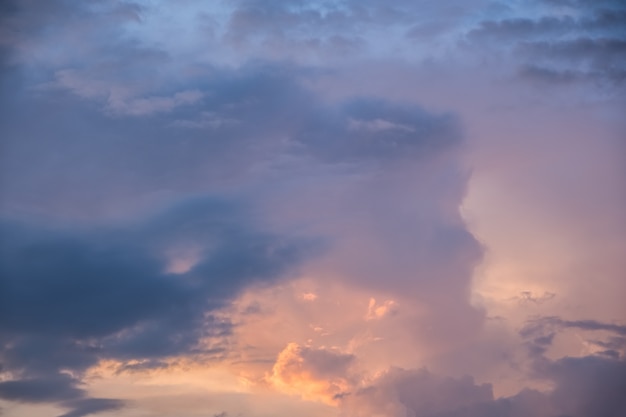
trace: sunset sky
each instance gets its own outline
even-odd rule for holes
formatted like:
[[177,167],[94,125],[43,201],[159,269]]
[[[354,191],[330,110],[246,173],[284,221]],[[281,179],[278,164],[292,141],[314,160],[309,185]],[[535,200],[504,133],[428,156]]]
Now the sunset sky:
[[626,18],[626,3],[620,0],[174,0],[1,0],[0,9],[0,416],[15,417],[626,417]]

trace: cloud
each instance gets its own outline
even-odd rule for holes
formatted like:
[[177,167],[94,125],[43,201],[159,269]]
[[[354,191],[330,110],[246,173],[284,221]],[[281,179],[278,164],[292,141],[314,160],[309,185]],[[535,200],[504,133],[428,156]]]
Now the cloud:
[[591,331],[608,331],[621,336],[626,336],[626,326],[612,323],[606,323],[595,320],[565,320],[559,317],[553,317],[543,317],[529,320],[525,327],[521,330],[520,334],[523,336],[530,336],[547,330],[564,329],[570,328]]
[[84,395],[84,391],[74,386],[76,382],[71,377],[62,374],[48,379],[33,379],[11,380],[0,382],[0,398],[13,401],[28,402],[48,402],[60,399],[67,399],[78,398]]
[[363,46],[364,40],[358,36],[359,32],[395,19],[402,19],[403,17],[398,8],[373,2],[357,4],[351,1],[344,1],[334,4],[319,2],[311,2],[305,6],[288,1],[269,2],[265,1],[243,1],[232,11],[226,34],[226,39],[238,46],[250,42],[258,43],[265,46],[275,45],[281,48],[290,47],[289,39],[293,39],[292,46],[300,46],[318,53],[339,52],[350,52]]
[[593,356],[578,358],[564,358],[549,364],[544,371],[544,375],[554,381],[556,388],[550,393],[550,398],[562,414],[577,417],[592,415],[612,417],[616,417],[626,412],[626,401],[623,397],[623,393],[626,388],[626,362]]
[[626,9],[618,2],[606,2],[551,1],[543,3],[557,8],[566,6],[572,9],[573,13],[559,13],[549,8],[540,16],[505,18],[498,20],[483,20],[478,27],[468,31],[467,37],[470,41],[491,51],[505,51],[512,56],[512,61],[521,61],[518,74],[527,80],[544,81],[544,85],[556,85],[575,82],[591,82],[598,84],[621,85],[626,73],[626,62],[623,58],[626,33],[623,29],[626,18]]
[[54,81],[43,85],[41,88],[49,89],[54,88],[68,90],[80,97],[104,103],[104,110],[114,116],[147,116],[162,113],[171,112],[179,107],[192,105],[197,103],[204,97],[204,93],[196,89],[179,91],[167,96],[141,96],[141,92],[133,91],[133,87],[112,80],[104,81],[93,77],[98,75],[92,72],[87,74],[70,69],[56,71]]
[[[428,160],[431,156],[461,146],[462,132],[458,118],[449,113],[430,112],[419,106],[391,102],[383,99],[355,98],[337,103],[327,103],[305,86],[303,78],[316,77],[303,69],[284,64],[252,63],[238,69],[218,68],[199,84],[182,86],[180,90],[193,92],[186,104],[173,108],[171,113],[155,113],[151,118],[115,117],[96,99],[92,102],[55,90],[28,92],[17,77],[0,99],[10,104],[8,112],[0,116],[7,139],[3,149],[1,175],[3,197],[0,207],[4,212],[40,212],[42,216],[84,219],[124,216],[126,212],[138,212],[187,194],[202,193],[225,184],[275,181],[286,168],[283,161],[301,160],[300,166],[314,171],[313,164],[377,164],[396,159],[407,160],[412,157]],[[38,115],[38,124],[30,121],[35,108]],[[150,97],[172,98],[165,94],[156,94]],[[136,98],[123,99],[124,106]]]
[[54,402],[71,410],[58,417],[80,417],[106,411],[122,409],[126,404],[121,400],[101,398],[88,398],[85,390],[78,387],[81,382],[65,374],[58,374],[46,377],[0,381],[0,399],[26,403],[41,403]]
[[396,304],[393,300],[386,300],[381,303],[377,303],[374,298],[370,298],[369,302],[366,317],[365,315],[366,320],[375,320],[380,319],[395,312]]
[[615,9],[619,10],[624,8],[623,2],[619,0],[600,0],[596,1],[590,0],[539,0],[538,3],[543,3],[550,6],[560,7],[564,6],[569,7],[575,10],[584,10],[588,9],[592,10],[603,9]]
[[353,355],[320,348],[313,348],[299,345],[295,343],[289,343],[279,354],[267,380],[278,389],[289,394],[300,395],[303,399],[321,401],[332,405],[336,404],[338,399],[349,394],[347,391],[351,384],[352,377],[349,370],[355,359]]
[[[562,88],[621,85],[624,74],[624,6],[614,1],[538,0],[531,4],[458,0],[446,2],[355,0],[298,2],[291,0],[250,0],[216,3],[188,0],[175,8],[160,2],[82,2],[18,0],[0,3],[1,104],[0,211],[0,397],[10,401],[66,407],[66,417],[116,410],[126,403],[101,394],[87,375],[104,362],[116,364],[106,378],[124,380],[173,371],[181,363],[207,362],[220,368],[256,366],[249,381],[262,380],[283,393],[322,402],[349,416],[499,417],[608,415],[622,406],[616,394],[623,386],[624,326],[600,320],[565,320],[552,311],[572,302],[560,287],[525,286],[516,280],[522,269],[506,268],[496,278],[508,290],[507,307],[555,314],[528,324],[517,337],[512,321],[500,320],[500,333],[492,335],[486,317],[495,313],[470,302],[483,254],[496,253],[458,212],[469,188],[466,147],[480,154],[480,135],[508,143],[490,154],[485,166],[504,166],[491,179],[520,164],[517,178],[489,203],[496,218],[510,207],[520,230],[538,218],[511,196],[529,176],[542,177],[527,188],[553,191],[550,180],[579,174],[590,153],[579,159],[566,154],[580,144],[560,127],[543,136],[542,123],[568,124],[573,113],[554,123],[555,111],[536,106],[523,108],[528,92],[517,78],[501,90],[491,82],[503,74]],[[525,390],[496,399],[507,378],[518,385],[553,384],[554,391]],[[555,359],[562,344],[574,351],[573,333],[582,338],[587,357]],[[204,413],[239,415],[218,401]],[[247,297],[236,316],[230,306],[244,291]],[[539,154],[551,168],[532,171]],[[301,287],[284,279],[296,275],[308,284]],[[569,204],[567,213],[576,212],[586,204]],[[530,277],[544,262],[528,265]],[[225,198],[190,198],[208,193]],[[497,133],[482,126],[504,125]],[[546,251],[547,271],[553,254]],[[524,166],[524,151],[533,162]],[[519,360],[518,350],[531,353]]]
[[458,143],[461,137],[455,118],[449,114],[437,115],[431,114],[416,106],[401,106],[379,100],[363,99],[356,99],[342,105],[339,109],[331,112],[324,109],[306,121],[296,134],[295,140],[304,145],[307,149],[323,158],[331,160],[378,159],[393,157],[413,157],[420,154],[430,155],[438,149],[446,149]]
[[[38,230],[14,224],[5,224],[3,228],[3,280],[2,327],[5,332],[19,332],[87,337],[101,337],[150,320],[187,320],[202,311],[205,306],[214,308],[226,301],[240,288],[257,279],[272,279],[282,273],[284,267],[299,259],[299,249],[272,236],[248,231],[227,206],[218,201],[197,199],[177,206],[130,232],[116,229],[81,232],[75,231]],[[191,244],[205,245],[202,259],[189,271],[179,276],[165,273],[164,253],[168,245]]]
[[545,355],[553,344],[556,336],[564,333],[568,330],[577,330],[578,337],[584,339],[584,343],[588,345],[595,354],[618,360],[626,357],[624,338],[626,334],[626,326],[613,323],[606,323],[595,320],[566,320],[555,316],[550,317],[542,317],[530,319],[520,331],[520,336],[526,340],[526,346],[535,366],[540,366],[545,360]]
[[73,408],[72,410],[58,417],[81,417],[107,411],[120,410],[124,405],[124,403],[118,400],[101,398],[88,398],[67,402],[62,405]]
[[[127,25],[136,26],[141,20],[144,9],[139,3],[127,1],[106,2],[97,0],[74,4],[61,0],[52,0],[43,4],[37,4],[28,0],[7,0],[2,3],[5,10],[1,18],[3,29],[0,33],[0,44],[8,50],[7,64],[11,66],[25,64],[43,64],[44,68],[63,62],[79,62],[94,50],[104,51],[103,46],[112,41],[119,42],[122,38],[123,28]],[[71,47],[70,50],[51,50],[48,45],[56,44]],[[106,26],[114,23],[115,28]],[[83,60],[83,64],[90,64]]]
[[[543,41],[520,44],[520,49],[546,65],[556,64],[557,68],[565,66],[564,72],[569,68],[593,74],[594,72],[616,82],[622,81],[626,73],[626,61],[623,57],[626,50],[626,38],[599,38],[581,37],[576,39],[557,42],[549,42]],[[624,19],[626,20],[626,13]]]
[[[214,199],[198,198],[174,206],[129,230],[115,226],[78,229],[43,228],[6,221],[2,224],[0,298],[0,355],[4,371],[13,376],[0,384],[0,392],[5,399],[34,402],[82,399],[70,405],[74,410],[67,415],[78,416],[118,406],[117,402],[85,398],[84,390],[76,388],[82,372],[102,359],[130,360],[163,358],[176,355],[199,355],[208,358],[224,351],[218,341],[231,333],[232,325],[226,320],[213,317],[211,313],[226,305],[243,289],[252,284],[268,284],[276,280],[310,253],[306,243],[293,241],[258,231],[239,216],[231,204]],[[202,247],[202,258],[186,272],[178,274],[167,273],[165,258],[169,246],[191,244]],[[70,378],[64,374],[68,370],[78,375]]]
[[[492,384],[477,384],[472,377],[453,377],[437,374],[425,369],[413,369],[391,368],[379,374],[362,373],[355,379],[345,395],[340,398],[341,415],[353,417],[364,416],[401,416],[412,415],[420,417],[522,417],[526,416],[547,417],[565,416],[580,417],[591,415],[611,417],[621,416],[626,410],[626,402],[621,394],[626,387],[626,363],[623,356],[608,355],[601,351],[591,355],[550,359],[543,354],[565,330],[572,329],[621,335],[625,326],[589,320],[566,320],[556,317],[547,317],[531,322],[520,334],[529,341],[530,364],[529,375],[533,381],[542,383],[542,390],[525,388],[513,395],[494,397]],[[609,337],[607,342],[600,342],[602,346],[624,346],[619,337]]]
[[591,415],[610,417],[620,417],[626,410],[626,402],[621,394],[626,386],[626,362],[591,356],[577,358],[567,358],[547,362],[537,376],[553,383],[555,388],[546,392],[526,389],[510,397],[494,398],[490,384],[476,384],[471,377],[457,378],[442,377],[423,370],[390,369],[351,395],[341,398],[346,415],[353,417],[366,416],[397,417],[409,415],[421,417],[520,417],[528,416],[541,417],[567,416],[580,417]]
[[493,400],[491,385],[476,385],[471,377],[458,379],[441,377],[433,374],[424,369],[415,370],[391,369],[375,379],[372,383],[345,397],[343,406],[349,410],[347,414],[355,417],[362,416],[383,416],[396,417],[408,415],[423,416],[435,416],[446,412],[468,407],[474,404]]

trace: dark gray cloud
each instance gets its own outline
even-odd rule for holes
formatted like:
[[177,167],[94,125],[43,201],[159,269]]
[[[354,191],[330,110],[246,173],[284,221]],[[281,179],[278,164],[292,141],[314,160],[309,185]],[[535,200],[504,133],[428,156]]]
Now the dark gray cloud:
[[[207,307],[219,307],[242,287],[255,280],[270,279],[281,274],[285,266],[297,263],[302,253],[299,247],[291,242],[247,229],[244,222],[229,205],[209,199],[197,199],[176,206],[162,215],[130,230],[112,229],[80,231],[44,230],[4,223],[2,237],[2,313],[0,323],[4,334],[25,333],[68,335],[81,338],[102,337],[149,320],[172,320],[179,326]],[[168,248],[177,245],[199,245],[200,259],[191,270],[176,277],[166,272],[165,254]]]
[[103,398],[88,398],[86,391],[78,387],[80,381],[65,374],[58,374],[45,377],[11,380],[0,382],[0,399],[17,402],[32,403],[45,403],[52,402],[57,403],[64,408],[71,410],[67,413],[59,417],[73,416],[78,417],[89,415],[105,411],[120,409],[125,405],[123,401]]
[[543,370],[544,376],[555,382],[556,388],[550,393],[550,398],[562,414],[569,415],[573,417],[581,417],[590,415],[612,417],[617,417],[626,414],[626,400],[623,395],[626,390],[626,362],[593,356],[578,358],[567,357],[551,363]]
[[[593,415],[612,417],[623,415],[626,411],[626,402],[623,397],[623,393],[626,388],[626,363],[624,359],[624,346],[623,336],[626,332],[626,326],[613,323],[605,323],[594,320],[567,320],[557,317],[546,317],[530,321],[521,331],[521,336],[526,338],[534,377],[549,380],[555,384],[555,388],[549,395],[550,404],[562,414],[575,417]],[[582,357],[565,357],[555,361],[547,359],[545,354],[556,336],[568,329],[594,333],[587,342],[605,350],[599,350],[595,355]],[[598,332],[607,333],[611,336],[604,340],[597,340]]]
[[75,387],[75,381],[70,377],[66,375],[59,375],[46,379],[34,379],[12,380],[0,382],[0,398],[13,401],[34,402],[48,402],[57,400],[60,398],[67,399],[78,398],[84,395],[84,391]]
[[[144,365],[161,363],[156,359],[177,355],[200,355],[206,359],[224,353],[218,341],[231,334],[230,322],[210,316],[211,311],[226,305],[240,290],[251,284],[271,283],[301,261],[311,250],[310,244],[257,231],[234,205],[214,199],[196,198],[171,208],[131,227],[95,227],[69,230],[57,227],[39,227],[6,221],[2,225],[0,248],[0,357],[4,371],[11,372],[15,379],[0,383],[0,396],[9,400],[31,402],[57,402],[74,410],[66,415],[79,416],[119,406],[120,402],[87,398],[85,391],[77,387],[81,379],[65,376],[62,369],[80,373],[101,359],[110,358],[121,360],[140,359]],[[188,271],[173,273],[167,271],[168,250],[179,247],[193,247],[199,259]],[[211,347],[197,346],[201,338],[217,341]]]

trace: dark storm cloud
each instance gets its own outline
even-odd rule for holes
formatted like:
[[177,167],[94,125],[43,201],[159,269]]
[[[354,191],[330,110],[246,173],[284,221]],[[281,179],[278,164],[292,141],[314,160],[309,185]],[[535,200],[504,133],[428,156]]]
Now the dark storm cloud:
[[[42,230],[13,224],[4,224],[2,236],[2,296],[0,325],[4,334],[28,334],[99,338],[150,320],[163,321],[173,320],[177,326],[187,322],[205,309],[219,307],[244,286],[256,280],[271,279],[281,274],[286,266],[296,264],[302,254],[300,245],[248,229],[243,220],[225,203],[199,199],[175,207],[161,216],[133,230],[114,229],[77,231]],[[190,271],[175,277],[165,271],[164,255],[170,245],[201,245],[201,259]]]
[[[85,392],[77,387],[80,380],[65,376],[61,371],[65,368],[79,373],[106,357],[120,360],[149,359],[145,363],[161,363],[155,359],[182,354],[216,355],[223,352],[218,340],[230,334],[232,324],[210,316],[210,312],[225,305],[243,288],[254,283],[269,283],[281,276],[288,268],[298,264],[310,250],[309,244],[256,231],[236,206],[214,199],[199,198],[175,206],[133,227],[94,227],[81,230],[63,230],[57,227],[40,228],[5,221],[2,227],[0,253],[0,356],[4,370],[12,373],[16,379],[0,383],[0,397],[10,400],[32,402],[58,402],[75,410],[66,415],[79,416],[119,406],[117,402],[86,398]],[[197,247],[199,260],[188,272],[168,273],[166,267],[167,250],[178,245]],[[214,346],[197,347],[200,337],[217,341]]]
[[[528,353],[531,359],[531,367],[534,377],[552,382],[556,386],[546,397],[554,413],[548,415],[565,415],[575,417],[581,417],[592,415],[611,417],[622,416],[626,411],[626,400],[623,395],[626,390],[626,363],[623,355],[624,342],[623,337],[626,333],[626,326],[612,323],[605,323],[594,320],[565,320],[559,317],[545,317],[530,321],[521,331],[520,335],[527,340]],[[568,329],[574,329],[587,332],[606,332],[611,335],[605,340],[588,339],[587,342],[604,349],[591,356],[577,357],[565,357],[558,360],[548,360],[545,355],[557,335]]]

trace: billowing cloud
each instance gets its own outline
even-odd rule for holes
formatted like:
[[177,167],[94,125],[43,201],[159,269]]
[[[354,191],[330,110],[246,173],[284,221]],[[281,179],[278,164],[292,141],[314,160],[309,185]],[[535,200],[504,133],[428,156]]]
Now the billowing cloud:
[[348,394],[347,390],[351,386],[349,369],[355,359],[353,355],[322,349],[316,349],[300,345],[290,342],[278,356],[268,380],[279,389],[287,393],[300,395],[303,399],[314,400],[334,404],[343,396]]
[[589,356],[580,358],[567,358],[547,363],[538,376],[554,383],[554,388],[548,393],[531,390],[525,390],[513,396],[495,399],[490,384],[478,384],[470,377],[456,379],[437,376],[425,370],[412,370],[392,369],[372,381],[369,385],[342,399],[346,416],[402,416],[411,415],[423,417],[480,417],[490,416],[509,417],[536,416],[540,417],[597,415],[617,417],[626,410],[626,404],[621,393],[626,386],[625,362]]
[[437,2],[354,0],[297,2],[292,0],[182,1],[174,7],[166,1],[8,1],[0,2],[0,381],[0,408],[13,416],[170,415],[358,417],[526,417],[622,417],[626,336],[623,302],[624,186],[623,102],[625,11],[623,1],[543,0],[521,3],[482,0]]

